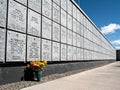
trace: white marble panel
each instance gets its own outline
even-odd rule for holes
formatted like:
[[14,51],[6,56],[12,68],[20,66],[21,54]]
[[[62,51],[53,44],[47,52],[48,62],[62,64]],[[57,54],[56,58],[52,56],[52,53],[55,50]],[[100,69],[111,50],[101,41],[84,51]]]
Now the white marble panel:
[[42,16],[42,37],[49,39],[51,39],[51,29],[52,23],[51,25],[51,20],[48,19]]
[[[40,13],[41,13],[41,0],[28,0],[28,7]],[[43,0],[43,1],[44,1],[45,0]]]
[[80,59],[83,60],[83,49],[80,49]]
[[81,46],[80,45],[80,35],[77,34],[77,47]]
[[8,62],[13,61],[25,61],[25,56],[26,58],[25,54],[26,50],[26,35],[19,33],[11,31],[8,31],[7,36],[7,57],[6,61],[10,61]]
[[67,55],[66,49],[66,45],[65,44],[61,44],[61,59],[62,61],[66,61],[67,56],[66,53]]
[[71,15],[72,15],[72,11],[73,7],[72,2],[69,0],[67,0],[67,12]]
[[54,3],[53,4],[53,20],[56,22],[60,23],[60,7]]
[[72,40],[73,34],[72,36],[72,31],[68,30],[67,31],[67,43],[71,45],[72,45]]
[[66,43],[67,35],[67,29],[61,26],[61,42]]
[[7,5],[7,0],[0,0],[0,26],[5,27],[6,25],[6,17]]
[[6,30],[5,29],[1,29],[0,27],[0,62],[4,62],[5,60],[5,36]]
[[73,50],[72,46],[68,46],[67,49],[67,60],[69,61],[73,60]]
[[67,0],[61,0],[61,6],[66,12],[67,5],[66,7],[67,3]]
[[27,45],[27,61],[36,60],[40,61],[38,60],[40,60],[40,38],[37,38],[32,36],[28,36]]
[[[27,5],[27,0],[15,0],[25,5]],[[30,0],[28,0],[28,1],[29,1]]]
[[26,10],[27,8],[23,6],[20,4],[19,4],[16,2],[12,0],[9,0],[9,7],[8,11],[9,9],[8,14],[8,28],[18,31],[23,32],[25,33],[26,31]]
[[83,49],[84,43],[83,37],[80,37],[80,45]]
[[42,40],[42,58],[46,59],[47,61],[51,61],[51,52],[52,54],[51,49],[51,41],[43,39]]
[[79,20],[82,24],[83,22],[83,15],[80,11],[79,16],[80,20]]
[[77,44],[77,37],[76,33],[73,33],[73,45],[76,46]]
[[52,60],[55,61],[60,61],[60,44],[56,42],[53,42],[52,47]]
[[49,18],[51,18],[52,3],[51,0],[43,0],[42,3],[42,14]]
[[53,0],[53,2],[54,2],[58,5],[60,6],[60,0]]
[[68,15],[67,20],[67,27],[72,30],[72,18],[68,13],[67,17]]
[[76,20],[77,16],[77,9],[75,5],[73,5],[73,16]]
[[29,9],[28,12],[28,33],[33,35],[38,36],[40,37],[41,27],[41,15],[36,13],[36,12],[33,11]]
[[81,30],[80,31],[82,37],[84,34],[84,30],[82,24],[81,26]]
[[74,61],[77,60],[77,48],[75,47],[73,47],[73,59]]
[[79,18],[79,9],[77,9],[77,21]]
[[80,34],[81,34],[81,25],[78,21],[77,23],[77,33]]
[[66,17],[66,12],[65,11],[61,9],[61,24],[66,27],[67,18]]
[[80,48],[77,48],[77,60],[80,60]]
[[84,60],[88,59],[87,58],[87,52],[85,48],[84,50]]
[[60,25],[56,23],[53,22],[53,40],[61,42],[60,41]]
[[77,30],[77,22],[73,17],[73,31],[76,32]]

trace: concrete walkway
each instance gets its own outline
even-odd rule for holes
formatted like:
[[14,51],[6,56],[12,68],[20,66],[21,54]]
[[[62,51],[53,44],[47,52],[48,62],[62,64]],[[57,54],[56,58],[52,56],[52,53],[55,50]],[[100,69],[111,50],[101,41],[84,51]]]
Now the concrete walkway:
[[36,85],[22,89],[20,90],[120,90],[120,62],[116,62],[111,64],[110,64],[97,68],[86,71],[80,73],[65,77],[51,81],[44,83]]

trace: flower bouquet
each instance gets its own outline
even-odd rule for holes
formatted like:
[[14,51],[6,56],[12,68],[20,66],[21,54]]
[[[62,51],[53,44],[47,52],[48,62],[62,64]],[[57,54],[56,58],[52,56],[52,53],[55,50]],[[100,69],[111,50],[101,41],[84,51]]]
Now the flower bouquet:
[[34,72],[36,77],[38,81],[41,81],[42,73],[42,71],[44,71],[47,65],[47,60],[43,59],[42,61],[36,61],[34,60],[29,62],[31,63],[27,64],[27,68],[30,69]]

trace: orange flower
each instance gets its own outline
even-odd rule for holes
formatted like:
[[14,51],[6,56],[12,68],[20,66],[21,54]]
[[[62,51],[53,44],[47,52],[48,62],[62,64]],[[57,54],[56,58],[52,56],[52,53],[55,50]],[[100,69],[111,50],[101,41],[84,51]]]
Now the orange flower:
[[37,70],[35,71],[40,70],[42,70],[43,71],[47,65],[47,61],[45,59],[42,61],[36,61],[32,60],[28,65],[27,63],[27,68],[31,68],[33,70]]

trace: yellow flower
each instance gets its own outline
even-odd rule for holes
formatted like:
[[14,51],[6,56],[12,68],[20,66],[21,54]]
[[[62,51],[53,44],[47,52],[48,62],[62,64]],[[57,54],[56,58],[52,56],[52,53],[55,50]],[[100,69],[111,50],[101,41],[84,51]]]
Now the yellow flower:
[[27,64],[27,68],[30,68],[30,66],[31,65]]

